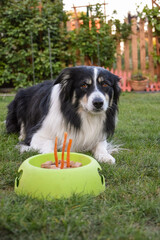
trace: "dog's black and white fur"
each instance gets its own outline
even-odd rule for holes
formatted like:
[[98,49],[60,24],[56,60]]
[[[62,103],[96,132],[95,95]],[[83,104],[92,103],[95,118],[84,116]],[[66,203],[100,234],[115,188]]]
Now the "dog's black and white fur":
[[102,68],[98,67],[79,66],[64,69],[55,81],[46,81],[35,86],[20,90],[8,107],[8,113],[6,121],[7,133],[20,132],[21,147],[21,151],[34,149],[39,151],[41,153],[46,153],[53,152],[55,137],[58,136],[58,149],[61,150],[64,136],[64,132],[68,132],[68,137],[73,139],[71,150],[77,152],[91,151],[99,162],[104,162],[115,163],[115,159],[111,156],[107,150],[107,138],[114,133],[117,113],[118,109],[117,104],[119,98],[120,90],[118,83],[119,77]]

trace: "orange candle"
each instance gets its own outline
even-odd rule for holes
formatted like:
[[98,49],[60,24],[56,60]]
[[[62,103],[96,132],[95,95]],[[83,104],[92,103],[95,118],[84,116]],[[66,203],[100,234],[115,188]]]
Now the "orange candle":
[[70,167],[70,151],[72,143],[72,139],[69,139],[69,142],[67,150],[67,167]]
[[61,169],[65,168],[64,167],[64,153],[67,139],[67,132],[65,132],[64,135],[64,140],[63,144],[62,153],[61,165]]
[[55,163],[56,167],[58,167],[58,161],[57,148],[57,144],[58,138],[56,136],[54,149]]

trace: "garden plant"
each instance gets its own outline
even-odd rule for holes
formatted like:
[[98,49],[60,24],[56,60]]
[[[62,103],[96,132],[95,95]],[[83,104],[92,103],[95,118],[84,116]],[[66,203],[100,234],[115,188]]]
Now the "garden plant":
[[[83,23],[78,32],[77,30],[67,31],[67,21],[69,17],[63,10],[63,5],[61,0],[56,1],[48,0],[47,1],[41,0],[42,6],[41,12],[38,7],[40,5],[38,0],[24,0],[22,1],[8,0],[0,2],[0,31],[1,35],[0,48],[0,87],[14,87],[19,88],[33,85],[44,80],[55,78],[64,67],[77,65],[77,63],[83,65],[87,59],[93,64],[111,68],[115,60],[116,44],[117,34],[118,32],[118,38],[125,39],[129,36],[131,27],[130,24],[120,23],[120,21],[111,19],[108,23],[106,23],[99,3],[93,10],[90,6],[89,10],[93,14],[90,16],[85,13],[81,14],[80,19]],[[98,18],[102,28],[97,29],[96,22]],[[112,32],[112,27],[116,27],[116,33]]]

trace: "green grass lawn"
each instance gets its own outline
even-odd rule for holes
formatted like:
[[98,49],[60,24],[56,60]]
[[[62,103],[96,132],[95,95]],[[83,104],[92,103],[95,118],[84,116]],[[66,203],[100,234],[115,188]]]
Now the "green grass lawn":
[[6,106],[13,99],[10,97],[0,98],[0,203],[0,239],[4,240],[17,239],[29,240],[68,239],[79,240],[77,239],[114,240],[119,239],[123,240],[134,239],[140,240],[155,239],[159,240],[160,232],[160,147],[160,93],[148,94],[126,93],[121,94],[119,109],[119,119],[116,131],[113,140],[119,144],[123,144],[124,148],[128,149],[114,155],[116,159],[116,165],[101,164],[107,183],[106,191],[97,197],[87,196],[82,197],[74,196],[69,199],[54,200],[50,202],[44,201],[33,200],[26,197],[18,197],[14,192],[14,181],[18,168],[23,161],[33,153],[26,153],[21,156],[14,146],[18,143],[18,135],[7,135],[5,131],[4,121],[6,116]]

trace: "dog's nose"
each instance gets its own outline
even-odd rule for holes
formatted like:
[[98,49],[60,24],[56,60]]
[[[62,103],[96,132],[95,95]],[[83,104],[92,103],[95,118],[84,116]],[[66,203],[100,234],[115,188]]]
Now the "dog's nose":
[[96,98],[93,100],[93,104],[96,109],[100,109],[103,105],[103,100],[100,98]]

